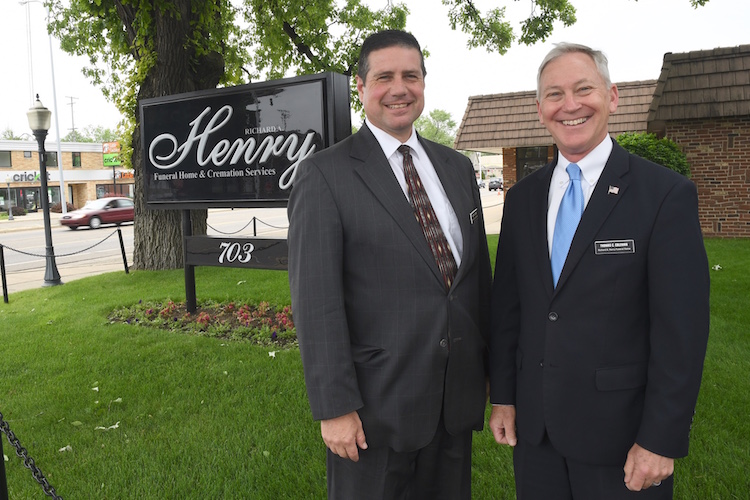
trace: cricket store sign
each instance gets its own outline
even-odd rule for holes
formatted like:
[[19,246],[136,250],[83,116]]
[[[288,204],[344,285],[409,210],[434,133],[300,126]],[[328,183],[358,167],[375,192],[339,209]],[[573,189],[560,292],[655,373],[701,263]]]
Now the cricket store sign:
[[[10,180],[14,182],[40,182],[40,172],[36,171],[26,171],[14,173],[10,176]],[[49,171],[47,174],[47,181],[52,180]]]
[[180,209],[221,207],[262,207],[286,205],[298,165],[306,158],[351,134],[349,77],[333,73],[318,74],[220,89],[142,100],[140,106],[141,128],[143,150],[145,199],[149,209]]

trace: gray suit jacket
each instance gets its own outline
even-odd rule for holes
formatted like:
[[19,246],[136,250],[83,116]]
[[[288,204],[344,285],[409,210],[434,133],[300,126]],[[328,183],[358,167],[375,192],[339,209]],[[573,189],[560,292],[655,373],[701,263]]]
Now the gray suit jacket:
[[358,133],[312,156],[300,165],[289,201],[289,274],[293,309],[313,418],[328,419],[358,410],[369,446],[387,446],[397,451],[411,451],[425,446],[434,435],[442,412],[447,430],[452,433],[482,428],[486,401],[485,368],[489,294],[491,275],[480,197],[470,161],[453,150],[420,138],[437,172],[460,223],[463,240],[462,261],[450,292],[446,291],[439,270],[411,208],[374,136],[365,124]]
[[584,463],[622,465],[631,446],[636,442],[650,451],[673,458],[687,455],[689,433],[698,392],[709,329],[709,289],[708,264],[698,219],[696,188],[693,183],[673,171],[630,154],[616,143],[582,217],[557,287],[553,289],[546,234],[547,198],[554,163],[518,182],[507,194],[496,263],[490,360],[491,402],[516,404],[518,437],[537,445],[547,433],[554,447],[565,456]]

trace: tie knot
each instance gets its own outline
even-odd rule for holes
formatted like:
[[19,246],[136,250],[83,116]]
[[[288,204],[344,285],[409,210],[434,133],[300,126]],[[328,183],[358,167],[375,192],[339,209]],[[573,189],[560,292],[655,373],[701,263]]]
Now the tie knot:
[[405,157],[410,155],[410,152],[411,148],[407,145],[402,145],[398,147],[398,151]]
[[580,180],[580,176],[581,172],[580,168],[577,164],[573,163],[570,163],[566,169],[570,179],[573,180]]

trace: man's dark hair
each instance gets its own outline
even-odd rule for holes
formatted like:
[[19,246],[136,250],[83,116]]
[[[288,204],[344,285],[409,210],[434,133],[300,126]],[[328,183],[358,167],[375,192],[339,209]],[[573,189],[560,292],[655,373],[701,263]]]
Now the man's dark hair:
[[399,30],[384,30],[370,35],[364,41],[361,48],[358,62],[357,73],[364,82],[369,71],[369,56],[371,52],[378,50],[396,46],[416,49],[420,55],[421,68],[423,73],[423,77],[427,75],[424,63],[424,57],[419,44],[415,37],[409,33]]

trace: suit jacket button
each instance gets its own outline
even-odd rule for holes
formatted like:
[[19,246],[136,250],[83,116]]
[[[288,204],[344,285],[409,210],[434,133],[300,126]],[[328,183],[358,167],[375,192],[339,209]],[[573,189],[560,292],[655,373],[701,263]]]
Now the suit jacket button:
[[555,312],[550,312],[548,315],[548,319],[553,322],[558,320],[558,314]]
[[439,345],[444,348],[447,347],[448,343],[447,339],[441,339],[440,343]]

